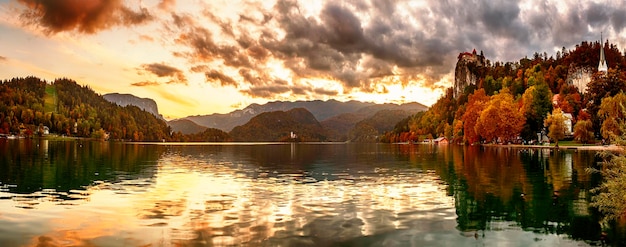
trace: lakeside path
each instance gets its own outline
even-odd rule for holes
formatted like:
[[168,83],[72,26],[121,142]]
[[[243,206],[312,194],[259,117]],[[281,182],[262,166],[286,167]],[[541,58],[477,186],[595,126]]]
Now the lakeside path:
[[[621,146],[613,145],[590,145],[586,146],[559,146],[558,149],[563,150],[582,150],[603,151],[613,151],[617,152],[624,151],[625,147]],[[557,149],[553,146],[539,145],[531,145],[509,144],[505,145],[499,144],[482,144],[482,146],[489,147],[517,148],[524,149],[532,148],[533,149]]]

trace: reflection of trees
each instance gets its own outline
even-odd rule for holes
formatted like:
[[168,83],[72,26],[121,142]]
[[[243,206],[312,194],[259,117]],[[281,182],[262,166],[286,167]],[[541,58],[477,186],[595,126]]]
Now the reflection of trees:
[[592,179],[583,170],[592,163],[594,153],[525,149],[514,149],[503,147],[452,147],[451,158],[449,162],[453,163],[454,169],[450,171],[450,175],[441,175],[452,187],[456,206],[458,228],[463,231],[488,230],[493,222],[502,221],[516,221],[523,229],[547,233],[567,233],[576,238],[589,239],[597,239],[599,232],[597,220],[588,210],[588,191]]
[[161,152],[157,146],[135,145],[116,143],[81,141],[55,141],[49,140],[27,139],[25,140],[0,142],[0,171],[0,181],[4,184],[12,184],[17,186],[9,188],[8,192],[26,194],[44,190],[48,192],[59,192],[62,199],[69,199],[74,198],[65,196],[68,191],[81,190],[97,181],[117,181],[141,177],[145,178],[154,176],[154,162],[159,158]]

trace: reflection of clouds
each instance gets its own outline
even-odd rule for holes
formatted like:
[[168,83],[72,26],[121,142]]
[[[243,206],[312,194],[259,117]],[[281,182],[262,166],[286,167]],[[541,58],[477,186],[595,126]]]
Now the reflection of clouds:
[[[29,244],[84,245],[90,244],[100,246],[120,245],[133,246],[147,245],[272,246],[313,246],[339,244],[351,246],[375,245],[380,246],[423,246],[440,245],[449,246],[488,245],[502,241],[513,243],[518,239],[532,239],[536,234],[524,231],[513,222],[497,221],[491,225],[495,229],[476,235],[473,231],[459,232],[457,220],[463,208],[455,208],[455,199],[447,195],[447,187],[438,174],[429,170],[422,171],[423,166],[410,167],[401,165],[389,166],[373,163],[369,166],[345,167],[315,174],[297,169],[282,173],[228,157],[232,152],[203,153],[199,155],[172,152],[164,154],[158,161],[156,174],[147,178],[121,177],[119,183],[99,182],[88,188],[82,196],[87,197],[79,204],[70,206],[51,202],[41,203],[33,210],[18,211],[10,214],[0,213],[0,222],[18,222],[20,217],[28,213],[31,222],[23,223],[13,231],[34,235]],[[505,171],[523,172],[523,165],[511,162],[506,171],[499,165],[485,165],[467,157],[451,157],[456,160],[469,162],[455,170],[468,175],[481,174],[488,177],[504,175]],[[467,180],[478,183],[468,192],[478,193],[490,190],[494,186],[515,186],[526,178],[505,176],[498,180]],[[553,243],[562,239],[557,235],[539,235],[539,243]],[[504,160],[487,160],[496,164],[511,160],[504,154]],[[6,200],[0,200],[0,208],[4,208]]]
[[[265,242],[269,244],[284,244],[302,241],[318,244],[328,244],[335,241],[344,241],[374,233],[401,228],[410,228],[419,225],[419,220],[427,220],[445,215],[444,219],[454,222],[454,212],[452,199],[446,196],[444,187],[435,175],[430,173],[402,173],[381,169],[344,179],[311,183],[301,174],[297,174],[253,179],[241,174],[246,174],[246,168],[231,164],[198,164],[197,160],[175,157],[176,163],[163,162],[162,166],[156,191],[163,189],[165,193],[154,193],[161,196],[170,195],[179,198],[169,198],[170,201],[197,201],[187,204],[188,208],[183,215],[192,215],[184,225],[188,234],[177,234],[175,242],[183,245],[195,243],[232,244],[256,245]],[[167,193],[175,190],[176,194]]]

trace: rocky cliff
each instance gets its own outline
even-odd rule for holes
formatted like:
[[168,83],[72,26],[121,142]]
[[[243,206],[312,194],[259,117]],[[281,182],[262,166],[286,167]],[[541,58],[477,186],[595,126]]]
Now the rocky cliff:
[[466,52],[459,54],[457,63],[455,69],[454,97],[457,97],[462,94],[467,86],[472,85],[477,85],[480,77],[480,69],[485,66],[485,58],[482,54],[478,55],[475,50],[472,53]]
[[159,114],[158,107],[156,103],[153,99],[147,98],[142,98],[129,94],[109,93],[111,94],[106,94],[101,96],[108,101],[116,104],[123,107],[129,105],[136,106],[154,115],[160,119],[164,118]]

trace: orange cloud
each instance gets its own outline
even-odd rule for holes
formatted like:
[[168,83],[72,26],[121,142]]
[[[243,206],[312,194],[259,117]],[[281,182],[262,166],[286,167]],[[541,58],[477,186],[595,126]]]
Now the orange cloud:
[[136,86],[140,87],[147,86],[156,86],[160,85],[160,83],[153,81],[143,81],[141,82],[131,83],[132,86]]
[[143,64],[140,69],[151,73],[159,77],[169,77],[172,79],[166,83],[170,84],[174,83],[177,84],[183,84],[187,85],[188,81],[186,77],[183,72],[179,69],[162,63],[154,63],[150,64]]
[[158,4],[158,8],[165,11],[170,10],[176,5],[176,0],[163,0]]
[[25,23],[43,27],[47,33],[56,33],[64,31],[71,31],[75,30],[82,33],[92,34],[105,29],[120,25],[126,26],[130,26],[144,23],[153,19],[146,8],[142,8],[138,11],[134,11],[124,5],[122,0],[57,0],[53,1],[45,0],[19,0],[27,9],[22,12],[21,16]]

